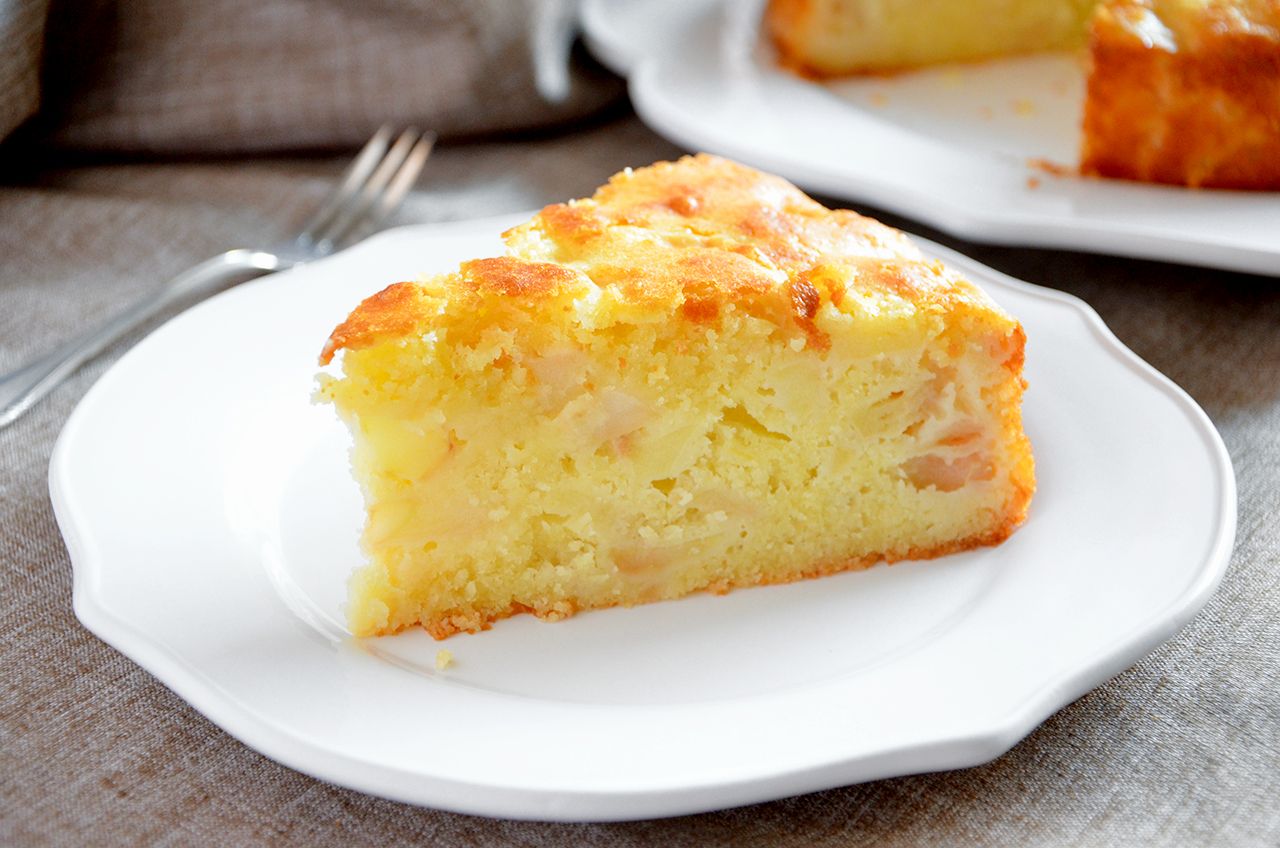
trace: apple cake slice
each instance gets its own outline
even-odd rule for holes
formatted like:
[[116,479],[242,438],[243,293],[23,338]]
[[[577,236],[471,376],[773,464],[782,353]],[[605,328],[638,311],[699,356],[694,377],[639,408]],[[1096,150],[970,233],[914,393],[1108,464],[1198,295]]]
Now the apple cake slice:
[[435,638],[485,629],[495,620],[523,611],[554,620],[575,612],[788,581],[1000,543],[1023,521],[1034,489],[1033,458],[1021,424],[1024,336],[1021,326],[958,273],[925,258],[901,233],[849,211],[826,209],[781,179],[703,154],[616,175],[590,199],[549,206],[505,235],[508,255],[465,262],[454,272],[420,282],[399,282],[364,301],[332,334],[321,357],[325,364],[342,350],[341,376],[322,375],[320,395],[333,404],[354,435],[353,465],[368,507],[363,545],[369,560],[352,575],[348,612],[351,631],[362,637],[422,624]]

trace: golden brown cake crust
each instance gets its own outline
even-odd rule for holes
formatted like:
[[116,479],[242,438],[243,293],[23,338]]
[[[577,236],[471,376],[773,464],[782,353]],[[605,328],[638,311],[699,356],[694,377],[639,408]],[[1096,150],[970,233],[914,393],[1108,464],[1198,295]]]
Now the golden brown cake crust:
[[1160,15],[1162,4],[1149,0],[1124,0],[1102,4],[1090,27],[1090,69],[1083,127],[1082,172],[1101,176],[1193,186],[1254,189],[1280,189],[1280,2],[1235,3],[1211,2],[1199,7],[1180,7],[1177,19]]
[[433,288],[416,283],[397,283],[364,301],[330,336],[320,360],[327,364],[340,349],[366,347],[381,339],[429,331],[443,299],[480,304],[492,299],[529,304],[573,294],[593,282],[640,310],[700,323],[711,323],[730,302],[761,318],[799,328],[819,348],[825,343],[810,320],[823,298],[838,303],[851,291],[890,293],[915,305],[991,307],[986,295],[938,262],[926,260],[901,233],[849,210],[828,210],[784,180],[715,156],[700,154],[616,175],[591,198],[545,207],[532,221],[505,234],[510,242],[536,240],[552,262],[534,262],[509,256],[464,263],[456,273],[432,281]]
[[811,46],[807,43],[825,24],[813,0],[770,0],[765,9],[763,30],[776,51],[778,64],[798,76],[816,81],[830,80],[853,75],[889,77],[917,69],[917,65],[904,63],[890,67],[861,65],[856,63],[837,67],[814,60]]
[[[381,338],[405,335],[419,331],[438,309],[439,301],[417,282],[398,282],[364,300],[348,318],[332,332],[321,354],[321,364],[328,364],[340,349],[364,347]],[[526,261],[510,257],[496,257],[463,262],[453,278],[454,294],[478,301],[491,296],[515,300],[534,301],[579,291],[584,283],[579,275],[557,264]]]
[[806,29],[808,20],[812,14],[812,0],[770,0],[765,10],[764,29],[778,53],[781,65],[803,76],[817,78],[823,75],[804,61],[802,52],[796,43],[800,33]]

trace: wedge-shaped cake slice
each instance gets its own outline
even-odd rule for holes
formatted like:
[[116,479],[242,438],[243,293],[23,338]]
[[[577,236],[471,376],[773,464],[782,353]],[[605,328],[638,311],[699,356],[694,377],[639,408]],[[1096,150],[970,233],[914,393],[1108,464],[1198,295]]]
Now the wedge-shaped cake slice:
[[589,199],[551,206],[507,235],[508,255],[465,262],[455,272],[421,282],[400,282],[364,301],[330,337],[322,361],[342,351],[342,377],[322,377],[321,395],[333,402],[354,436],[353,464],[369,510],[363,541],[368,560],[350,581],[349,624],[355,635],[386,634],[420,623],[436,638],[484,629],[496,620],[522,611],[557,620],[575,612],[790,581],[910,558],[927,558],[1003,541],[1024,519],[1034,487],[1033,460],[1020,417],[1024,334],[1019,324],[958,274],[921,255],[901,233],[848,211],[826,209],[780,179],[708,155],[620,173]]

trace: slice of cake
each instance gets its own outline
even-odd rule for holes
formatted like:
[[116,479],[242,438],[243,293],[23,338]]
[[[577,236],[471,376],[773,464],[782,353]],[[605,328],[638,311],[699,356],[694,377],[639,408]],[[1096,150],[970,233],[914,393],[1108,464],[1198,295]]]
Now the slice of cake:
[[369,561],[352,576],[348,613],[354,635],[386,634],[420,623],[436,638],[487,628],[494,620],[524,611],[553,620],[581,611],[796,580],[908,558],[925,558],[1001,542],[1024,520],[1034,487],[1033,462],[1020,414],[1024,336],[1021,326],[957,273],[923,256],[902,234],[852,212],[826,209],[778,178],[702,154],[616,175],[590,199],[551,206],[507,235],[508,255],[465,262],[455,272],[421,282],[400,282],[365,300],[330,337],[322,362],[342,351],[342,377],[322,377],[321,395],[334,404],[354,436],[353,464],[369,511],[362,542]]
[[1205,187],[1280,189],[1280,0],[1110,0],[1101,4],[1090,25],[1090,66],[1083,124],[1082,171],[1103,176]]

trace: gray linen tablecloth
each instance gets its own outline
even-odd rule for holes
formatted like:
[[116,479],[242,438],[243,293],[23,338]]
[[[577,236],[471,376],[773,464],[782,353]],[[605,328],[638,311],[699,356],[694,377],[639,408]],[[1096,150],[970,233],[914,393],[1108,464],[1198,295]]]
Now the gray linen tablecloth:
[[[882,781],[719,813],[627,824],[563,825],[489,820],[406,806],[327,785],[275,764],[227,736],[146,673],[83,629],[71,613],[71,568],[50,508],[45,476],[52,443],[72,407],[126,346],[87,366],[24,419],[0,433],[0,845],[309,845],[455,844],[481,846],[915,845],[1280,845],[1280,423],[1280,280],[1062,252],[990,248],[962,243],[888,217],[1023,279],[1073,292],[1093,304],[1124,342],[1191,393],[1221,429],[1236,467],[1240,494],[1239,534],[1232,564],[1218,593],[1185,630],[1138,665],[1061,711],[1007,754],[980,768]],[[29,141],[0,147],[0,370],[12,367],[195,262],[227,247],[283,234],[328,188],[344,159],[303,157],[63,164],[43,162]],[[400,214],[399,223],[450,220],[524,209],[588,192],[615,170],[681,153],[625,115],[552,135],[442,147]],[[64,147],[95,147],[73,131],[52,129]],[[135,149],[181,144],[151,135]],[[609,83],[596,81],[595,103],[608,100]]]

